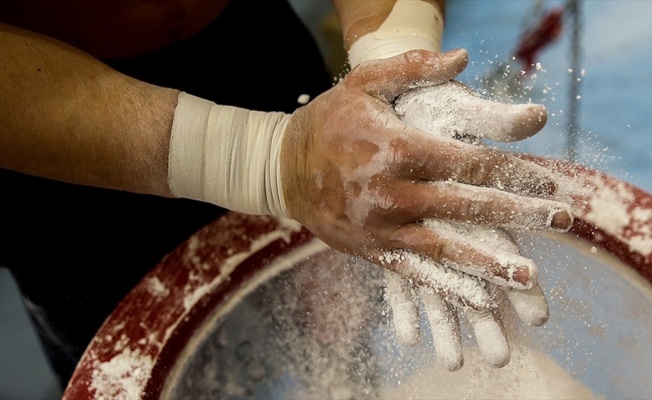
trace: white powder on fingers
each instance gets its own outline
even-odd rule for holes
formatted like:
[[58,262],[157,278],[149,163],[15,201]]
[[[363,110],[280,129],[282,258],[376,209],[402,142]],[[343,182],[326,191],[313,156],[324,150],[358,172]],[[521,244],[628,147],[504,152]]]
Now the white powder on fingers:
[[470,142],[478,144],[478,138],[485,137],[501,141],[512,141],[522,139],[528,136],[523,132],[530,132],[526,128],[532,118],[529,114],[536,115],[546,112],[537,109],[531,104],[510,104],[495,102],[482,98],[458,82],[451,81],[441,84],[413,89],[400,96],[394,105],[397,115],[408,125],[439,136],[461,139],[468,138]]
[[420,287],[419,291],[430,326],[432,338],[438,360],[447,370],[454,371],[459,370],[463,365],[463,354],[461,340],[461,333],[456,310],[431,289]]
[[[530,114],[533,110],[531,105],[516,106],[504,104],[492,103],[480,98],[458,83],[451,82],[446,84],[416,89],[406,93],[396,101],[395,110],[400,119],[409,126],[415,127],[439,137],[447,137],[478,145],[483,145],[480,137],[485,136],[494,139],[505,141],[521,139],[533,133],[531,127],[514,125],[532,122],[523,120],[523,116]],[[496,261],[507,270],[507,281],[513,276],[516,265],[527,266],[533,276],[528,290],[536,279],[537,268],[533,262],[521,256],[509,233],[502,229],[431,219],[426,219],[424,225],[439,232],[445,232],[477,249],[495,257]],[[479,349],[485,361],[496,367],[503,367],[510,362],[511,352],[503,327],[491,310],[477,311],[466,309],[464,314],[472,324]],[[517,302],[517,314],[529,322],[541,317],[541,302],[545,303],[544,293],[535,290],[529,293],[534,297],[539,296],[539,300],[525,296],[512,295],[509,299]],[[559,208],[552,208],[543,218],[533,214],[514,217],[518,229],[527,226],[549,228]],[[468,272],[482,270],[482,266],[456,266]],[[467,295],[465,289],[459,288],[462,295]],[[477,192],[483,192],[477,188],[468,188]],[[531,202],[542,202],[538,198]],[[521,160],[513,160],[517,165]],[[539,124],[546,121],[533,121]],[[541,168],[543,174],[549,174]],[[545,310],[547,319],[547,304]]]
[[[407,97],[398,100],[395,111],[407,126],[416,127],[440,136],[465,140],[470,143],[481,144],[479,137],[483,134],[493,139],[514,140],[514,136],[532,135],[528,119],[534,110],[532,105],[512,106],[489,102],[475,95],[458,84],[450,83],[421,90],[428,95],[417,100],[417,91],[408,92],[416,102],[407,105]],[[387,19],[377,31],[359,38],[353,45],[349,54],[349,60],[353,68],[363,61],[390,57],[410,50],[421,49],[440,51],[443,28],[443,19],[439,9],[425,2],[398,0]],[[410,253],[403,253],[396,262],[403,276],[411,276],[418,285],[425,285],[445,297],[441,300],[462,306],[469,306],[481,310],[487,310],[495,306],[495,301],[486,290],[483,282],[462,272],[435,263],[423,257]],[[391,208],[394,199],[383,197],[377,189],[369,188],[368,183],[361,183],[361,195],[347,203],[347,214],[363,224],[373,208]],[[449,329],[445,332],[438,332],[440,351],[448,355],[449,367],[455,367],[455,341],[453,333]],[[504,251],[497,257],[512,276],[517,265],[529,262],[514,251]],[[458,323],[447,320],[442,308],[431,307],[433,322],[433,330],[449,328]],[[488,335],[482,347],[497,342],[495,326],[477,320],[477,333]],[[490,361],[493,365],[509,359],[509,346],[505,357],[499,345],[493,354],[485,348]],[[397,285],[390,284],[385,289],[391,292],[404,293]],[[398,320],[399,324],[415,323],[411,317]],[[535,123],[541,124],[546,113],[541,110]],[[405,299],[396,296],[392,299],[399,304],[405,304]],[[543,222],[548,224],[553,220],[549,212]],[[530,262],[531,272],[536,275],[536,266]],[[476,237],[482,237],[487,233],[475,231]],[[500,248],[500,243],[494,249]]]
[[417,285],[431,288],[436,292],[443,296],[446,301],[454,304],[460,307],[468,307],[478,310],[488,310],[496,307],[495,301],[486,290],[482,281],[478,278],[469,275],[454,269],[448,268],[429,259],[406,251],[404,255],[405,260],[399,263],[398,268],[403,276],[411,276]]
[[473,328],[478,346],[483,357],[490,365],[500,368],[508,364],[510,360],[510,348],[505,335],[502,325],[498,322],[490,311],[481,313],[471,310],[464,310],[466,315]]
[[549,316],[549,311],[547,302],[540,286],[537,284],[530,289],[524,290],[505,289],[506,294],[516,313],[522,321],[530,325],[539,326],[546,322]]
[[419,325],[419,317],[417,308],[411,286],[407,280],[394,272],[389,270],[384,270],[384,280],[385,286],[384,295],[391,308],[393,317],[393,322],[397,338],[400,343],[411,345],[418,343],[420,338]]
[[[533,261],[521,256],[516,246],[507,232],[499,228],[433,219],[425,219],[422,224],[427,228],[432,230],[438,234],[448,236],[450,241],[464,244],[472,247],[486,257],[491,257],[503,269],[502,273],[498,274],[484,268],[486,266],[476,265],[464,260],[468,259],[468,254],[462,253],[459,259],[440,261],[445,265],[450,268],[459,270],[469,274],[481,277],[499,285],[525,289],[530,288],[535,280],[539,269]],[[526,267],[529,274],[532,278],[525,284],[513,278],[518,270]]]
[[567,203],[543,198],[523,196],[512,192],[520,192],[527,183],[524,179],[522,182],[514,182],[514,185],[497,197],[496,189],[492,188],[451,181],[442,182],[438,181],[431,181],[426,184],[434,187],[437,196],[441,196],[449,213],[455,213],[456,217],[471,218],[479,214],[487,215],[495,212],[495,226],[518,230],[544,230],[565,232],[570,228],[553,228],[552,223],[555,216],[559,213],[566,213],[571,221],[573,217],[571,207]]

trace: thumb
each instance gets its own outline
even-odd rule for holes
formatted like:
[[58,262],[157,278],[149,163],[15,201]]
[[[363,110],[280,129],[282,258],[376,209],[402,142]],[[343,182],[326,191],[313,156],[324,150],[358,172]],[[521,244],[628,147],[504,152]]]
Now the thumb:
[[466,68],[468,61],[468,54],[464,48],[443,53],[437,53],[424,50],[413,50],[387,59],[373,60],[363,62],[348,75],[346,79],[349,84],[359,86],[366,92],[376,97],[388,102],[392,101],[402,93],[415,88],[436,85],[452,80]]
[[485,137],[496,141],[508,142],[522,140],[535,134],[543,128],[547,120],[547,112],[543,106],[532,104],[510,104],[491,100],[483,98],[474,93],[467,87],[458,82],[452,81],[440,85],[418,88],[405,93],[396,100],[395,109],[398,116],[405,124],[430,132],[453,138],[478,137]]

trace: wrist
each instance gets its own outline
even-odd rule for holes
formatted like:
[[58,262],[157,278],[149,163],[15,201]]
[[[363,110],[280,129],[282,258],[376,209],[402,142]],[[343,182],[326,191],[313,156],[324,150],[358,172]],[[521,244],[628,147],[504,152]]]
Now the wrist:
[[363,62],[368,60],[388,58],[411,50],[420,49],[436,52],[440,52],[444,23],[444,18],[442,10],[433,4],[423,1],[398,0],[388,16],[378,29],[361,37],[351,45],[349,52],[349,60],[352,68]]
[[280,169],[280,151],[289,115],[282,113],[252,111],[240,108],[220,105],[185,93],[181,93],[176,107],[170,140],[168,178],[170,189],[174,196],[204,201],[232,210],[250,214],[286,216],[287,214],[281,188]]

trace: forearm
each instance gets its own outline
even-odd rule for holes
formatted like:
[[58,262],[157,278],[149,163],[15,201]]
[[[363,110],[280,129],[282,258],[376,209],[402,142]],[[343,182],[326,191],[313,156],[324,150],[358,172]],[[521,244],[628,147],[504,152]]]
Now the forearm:
[[72,183],[169,196],[167,177],[167,160],[169,137],[178,91],[158,87],[134,80],[117,72],[90,56],[60,42],[6,25],[0,24],[0,46],[3,60],[0,67],[0,167]]
[[[341,26],[344,39],[344,46],[347,51],[351,50],[352,45],[359,39],[364,36],[382,29],[391,13],[393,18],[391,29],[397,28],[402,29],[415,29],[420,30],[424,29],[429,41],[434,41],[425,49],[439,51],[440,49],[443,32],[445,8],[445,0],[332,0]],[[397,16],[397,2],[401,2],[401,8],[408,10]],[[407,48],[403,51],[411,50],[415,48]],[[415,46],[416,49],[424,46]]]

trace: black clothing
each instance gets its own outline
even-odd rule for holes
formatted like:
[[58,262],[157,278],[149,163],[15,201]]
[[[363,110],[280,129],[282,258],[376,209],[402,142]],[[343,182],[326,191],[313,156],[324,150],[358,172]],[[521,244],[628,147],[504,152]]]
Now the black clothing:
[[[199,229],[224,214],[225,210],[209,204],[183,199],[169,199],[62,183],[0,169],[0,210],[4,213],[0,230],[0,265],[10,269],[19,286],[45,349],[63,388],[88,344],[105,319],[132,287],[168,253]],[[301,94],[307,93],[313,98],[331,86],[331,81],[315,42],[287,2],[283,0],[232,0],[214,23],[193,37],[148,55],[105,62],[125,74],[156,85],[178,89],[219,103],[263,111],[293,111]]]

